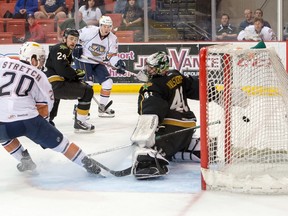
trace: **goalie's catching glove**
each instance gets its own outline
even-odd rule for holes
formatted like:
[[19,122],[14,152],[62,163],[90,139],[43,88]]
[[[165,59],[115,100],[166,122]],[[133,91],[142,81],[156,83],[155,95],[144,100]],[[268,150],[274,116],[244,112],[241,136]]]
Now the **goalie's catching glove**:
[[85,79],[84,78],[85,74],[86,74],[85,70],[81,69],[76,69],[76,75],[79,80]]
[[115,65],[116,68],[117,66],[117,68],[116,72],[120,74],[125,74],[126,65],[124,61],[120,59],[119,59]]
[[83,48],[81,44],[76,44],[75,48],[73,50],[73,56],[78,59],[82,57],[81,56],[83,53]]

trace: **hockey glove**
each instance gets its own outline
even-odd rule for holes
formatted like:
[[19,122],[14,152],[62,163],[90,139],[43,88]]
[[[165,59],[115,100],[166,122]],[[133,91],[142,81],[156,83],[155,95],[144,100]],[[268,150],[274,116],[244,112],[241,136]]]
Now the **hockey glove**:
[[73,50],[73,56],[78,59],[82,57],[81,56],[83,53],[83,48],[81,44],[76,44],[75,48]]
[[117,67],[117,68],[116,72],[120,74],[125,74],[126,65],[124,61],[120,59],[119,59],[117,63],[116,62],[115,67]]
[[84,78],[85,74],[86,74],[85,70],[81,69],[76,69],[76,75],[79,80],[85,79]]

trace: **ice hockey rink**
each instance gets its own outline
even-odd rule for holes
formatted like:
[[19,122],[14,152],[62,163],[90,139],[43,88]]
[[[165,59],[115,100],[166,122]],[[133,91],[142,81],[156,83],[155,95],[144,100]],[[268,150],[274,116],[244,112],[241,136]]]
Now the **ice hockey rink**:
[[[257,215],[262,216],[288,216],[287,195],[248,195],[223,192],[201,191],[200,176],[200,165],[191,161],[173,162],[170,166],[170,174],[163,178],[138,181],[131,176],[121,177],[116,177],[104,171],[105,177],[97,177],[87,174],[85,170],[72,163],[61,154],[44,149],[24,138],[20,138],[22,143],[29,151],[37,166],[37,174],[31,175],[20,173],[16,170],[17,161],[1,147],[0,154],[0,215],[5,216],[82,216],[111,216],[115,215],[132,216],[152,216],[156,215],[171,216],[229,216]],[[113,94],[111,98],[113,102],[112,108],[116,110],[116,117],[110,119],[98,118],[97,113],[97,105],[93,101],[90,121],[96,126],[95,133],[91,134],[74,134],[72,112],[75,101],[61,101],[58,116],[55,121],[57,127],[72,141],[79,145],[85,152],[94,154],[103,150],[130,144],[130,137],[138,120],[137,107],[137,94]],[[120,170],[131,166],[131,147],[124,148],[124,149],[92,156],[97,160],[113,170]],[[190,101],[191,108],[199,117],[199,101]]]

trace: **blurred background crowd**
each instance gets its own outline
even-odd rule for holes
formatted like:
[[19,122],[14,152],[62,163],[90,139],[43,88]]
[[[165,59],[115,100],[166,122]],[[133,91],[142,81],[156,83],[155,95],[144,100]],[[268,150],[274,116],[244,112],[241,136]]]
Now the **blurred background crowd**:
[[[118,37],[120,43],[139,42],[155,42],[204,41],[234,41],[253,40],[280,41],[288,39],[288,14],[284,12],[288,5],[288,0],[210,0],[0,0],[0,44],[11,43],[22,43],[26,41],[33,41],[43,43],[57,43],[60,39],[64,29],[69,27],[78,29],[88,25],[98,25],[99,18],[103,15],[107,15],[111,17],[113,21],[113,31]],[[257,36],[249,34],[253,31],[257,33]]]

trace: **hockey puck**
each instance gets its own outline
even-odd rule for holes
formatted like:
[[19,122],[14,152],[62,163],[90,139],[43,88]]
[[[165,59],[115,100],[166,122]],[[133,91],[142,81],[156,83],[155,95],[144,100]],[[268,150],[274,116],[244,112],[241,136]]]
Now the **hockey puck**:
[[250,122],[250,119],[248,117],[244,116],[242,117],[243,121],[247,123],[248,122]]

